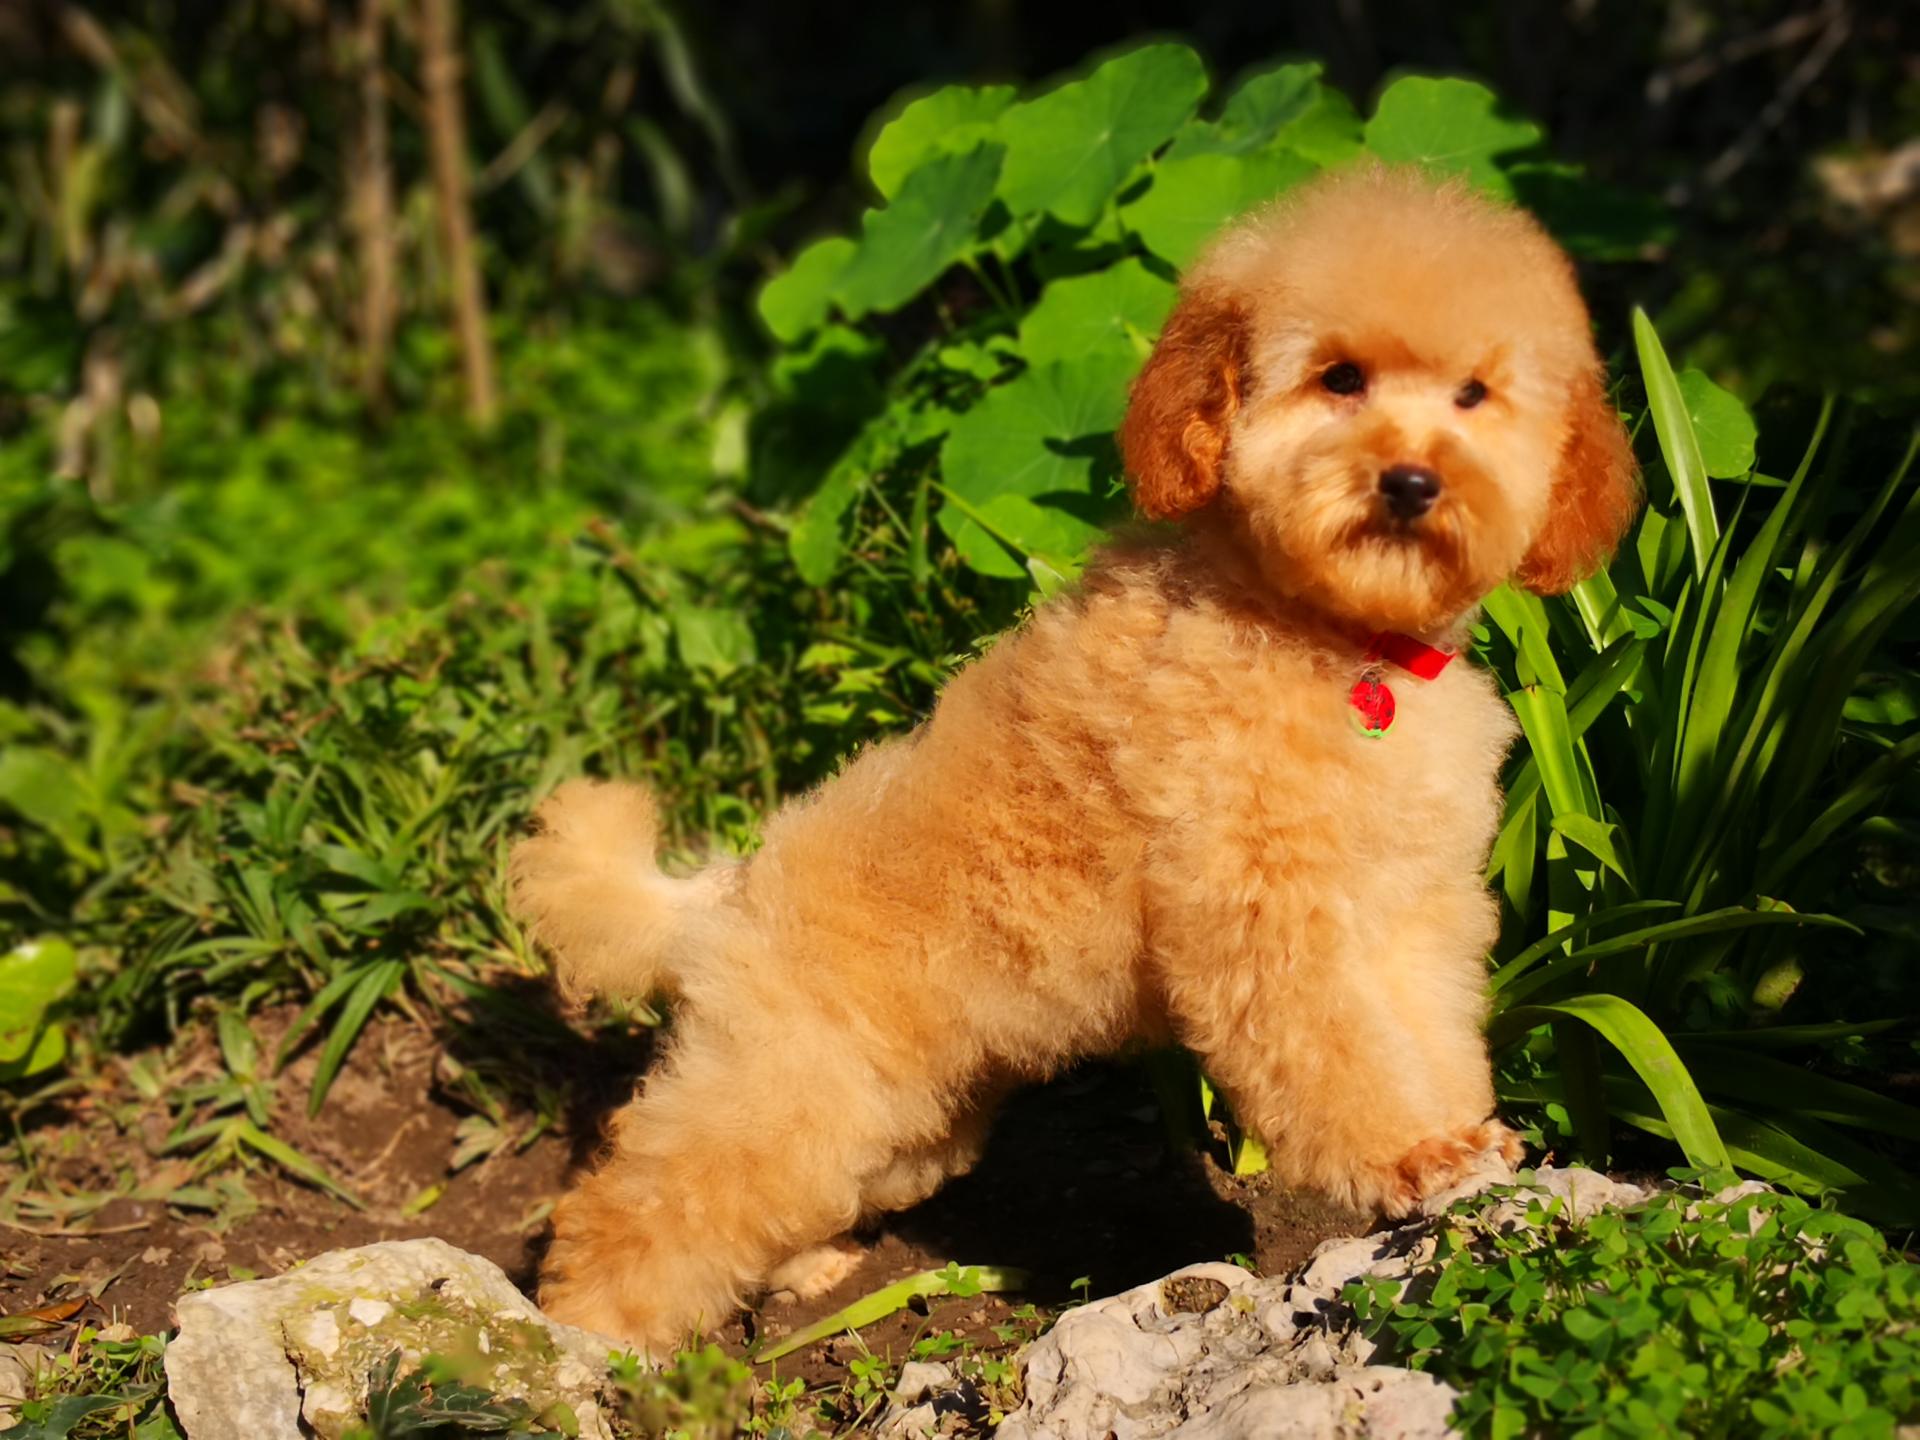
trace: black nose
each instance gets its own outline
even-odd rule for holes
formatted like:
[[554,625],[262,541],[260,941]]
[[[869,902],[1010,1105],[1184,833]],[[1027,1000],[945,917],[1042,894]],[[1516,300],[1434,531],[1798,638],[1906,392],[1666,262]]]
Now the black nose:
[[1439,475],[1429,468],[1411,465],[1396,465],[1384,471],[1380,476],[1379,487],[1389,509],[1396,517],[1406,520],[1418,519],[1431,509],[1443,489]]

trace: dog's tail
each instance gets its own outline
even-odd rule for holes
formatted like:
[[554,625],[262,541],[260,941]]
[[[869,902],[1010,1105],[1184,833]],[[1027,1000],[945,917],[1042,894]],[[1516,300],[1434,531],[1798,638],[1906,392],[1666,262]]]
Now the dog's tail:
[[713,886],[708,878],[671,879],[657,868],[658,811],[652,796],[641,785],[574,780],[561,785],[535,812],[534,833],[514,846],[509,863],[512,910],[551,957],[560,988],[569,998],[608,992],[638,998],[678,991],[692,923],[712,904]]

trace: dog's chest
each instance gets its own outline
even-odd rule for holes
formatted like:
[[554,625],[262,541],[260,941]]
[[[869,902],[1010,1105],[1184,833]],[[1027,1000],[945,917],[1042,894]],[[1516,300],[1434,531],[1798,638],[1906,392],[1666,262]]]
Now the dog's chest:
[[1459,870],[1481,864],[1500,812],[1497,772],[1517,728],[1488,675],[1462,658],[1432,681],[1388,668],[1374,672],[1391,693],[1392,721],[1383,727],[1377,703],[1364,712],[1355,702],[1354,688],[1370,671],[1358,662],[1347,668],[1296,652],[1240,654],[1199,672],[1163,677],[1153,719],[1137,727],[1133,749],[1149,807],[1170,825],[1193,835],[1259,846],[1269,837],[1280,846],[1312,845],[1353,855],[1391,855],[1402,864],[1426,856],[1434,866]]

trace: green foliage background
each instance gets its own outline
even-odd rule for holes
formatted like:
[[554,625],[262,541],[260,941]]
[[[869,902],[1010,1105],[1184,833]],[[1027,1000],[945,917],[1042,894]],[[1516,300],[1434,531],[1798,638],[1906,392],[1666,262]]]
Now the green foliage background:
[[[51,68],[0,107],[18,185],[0,228],[0,926],[0,1062],[15,1106],[179,1028],[292,999],[302,1017],[276,1057],[235,1052],[228,1117],[209,1127],[183,1108],[171,1144],[274,1159],[249,1088],[303,1044],[321,1047],[315,1107],[382,1005],[454,1018],[503,1009],[498,982],[540,969],[501,907],[502,846],[536,794],[576,770],[644,774],[671,798],[673,847],[751,849],[759,816],[871,738],[912,724],[956,664],[1073,576],[1126,503],[1110,435],[1184,266],[1219,223],[1331,167],[1373,159],[1427,166],[1534,209],[1583,263],[1648,478],[1649,509],[1613,567],[1561,602],[1497,593],[1476,636],[1525,729],[1490,870],[1507,920],[1491,971],[1501,1084],[1544,1146],[1740,1167],[1903,1224],[1920,1212],[1911,1172],[1920,1116],[1889,1084],[1912,1060],[1916,680],[1911,613],[1920,567],[1911,424],[1893,383],[1830,396],[1756,384],[1783,363],[1716,364],[1746,397],[1666,354],[1662,329],[1710,361],[1730,358],[1686,276],[1659,325],[1621,301],[1697,238],[1681,211],[1566,160],[1540,125],[1475,80],[1405,72],[1361,106],[1314,61],[1266,60],[1225,78],[1183,41],[1128,42],[1051,81],[915,87],[870,122],[836,227],[756,196],[698,43],[669,10],[613,2],[543,15],[478,5],[462,34],[480,152],[474,191],[504,400],[490,429],[460,419],[443,254],[417,133],[395,122],[397,331],[377,402],[354,328],[352,109],[338,87],[349,15],[320,6],[200,47],[159,7],[104,22],[75,9],[46,37]],[[395,21],[396,73],[416,60],[411,29]]]

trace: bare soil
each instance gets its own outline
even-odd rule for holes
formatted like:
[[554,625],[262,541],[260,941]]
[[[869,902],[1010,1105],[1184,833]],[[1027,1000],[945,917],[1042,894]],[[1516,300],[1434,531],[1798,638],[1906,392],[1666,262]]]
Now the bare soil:
[[[0,1228],[0,1312],[13,1313],[92,1291],[98,1299],[75,1323],[125,1322],[141,1333],[170,1327],[172,1300],[189,1286],[275,1274],[321,1251],[394,1238],[436,1236],[497,1262],[520,1286],[532,1288],[545,1242],[545,1214],[575,1168],[589,1161],[607,1111],[626,1097],[649,1052],[647,1035],[583,1038],[565,1061],[557,1123],[530,1141],[449,1174],[460,1123],[477,1111],[462,1095],[459,1066],[480,1064],[471,1035],[454,1039],[395,1016],[368,1028],[317,1118],[307,1118],[304,1101],[316,1058],[311,1044],[277,1081],[270,1132],[307,1155],[364,1202],[359,1210],[262,1162],[243,1173],[250,1200],[213,1213],[135,1197],[139,1189],[162,1195],[185,1179],[181,1160],[155,1154],[167,1131],[166,1098],[142,1102],[118,1070],[101,1076],[86,1092],[24,1117],[33,1173],[0,1167],[0,1180],[43,1193],[118,1193],[107,1206],[71,1225]],[[1032,1276],[1025,1294],[939,1300],[864,1331],[863,1344],[898,1361],[930,1327],[981,1337],[1027,1301],[1044,1310],[1146,1281],[1187,1263],[1244,1255],[1266,1274],[1294,1267],[1325,1237],[1365,1232],[1372,1220],[1258,1178],[1235,1179],[1210,1154],[1170,1150],[1152,1090],[1139,1066],[1124,1062],[1088,1066],[1009,1102],[980,1166],[916,1209],[890,1218],[871,1236],[861,1265],[828,1295],[735,1317],[716,1338],[736,1353],[756,1337],[784,1335],[891,1281],[953,1261],[1023,1268]],[[169,1090],[222,1073],[209,1041],[169,1058]],[[782,1371],[815,1380],[834,1375],[849,1357],[843,1340],[786,1361]],[[270,1053],[289,1016],[256,1018],[263,1053]],[[504,1117],[509,1134],[530,1131],[534,1116],[524,1107]],[[435,1184],[445,1191],[419,1214],[406,1210]]]

